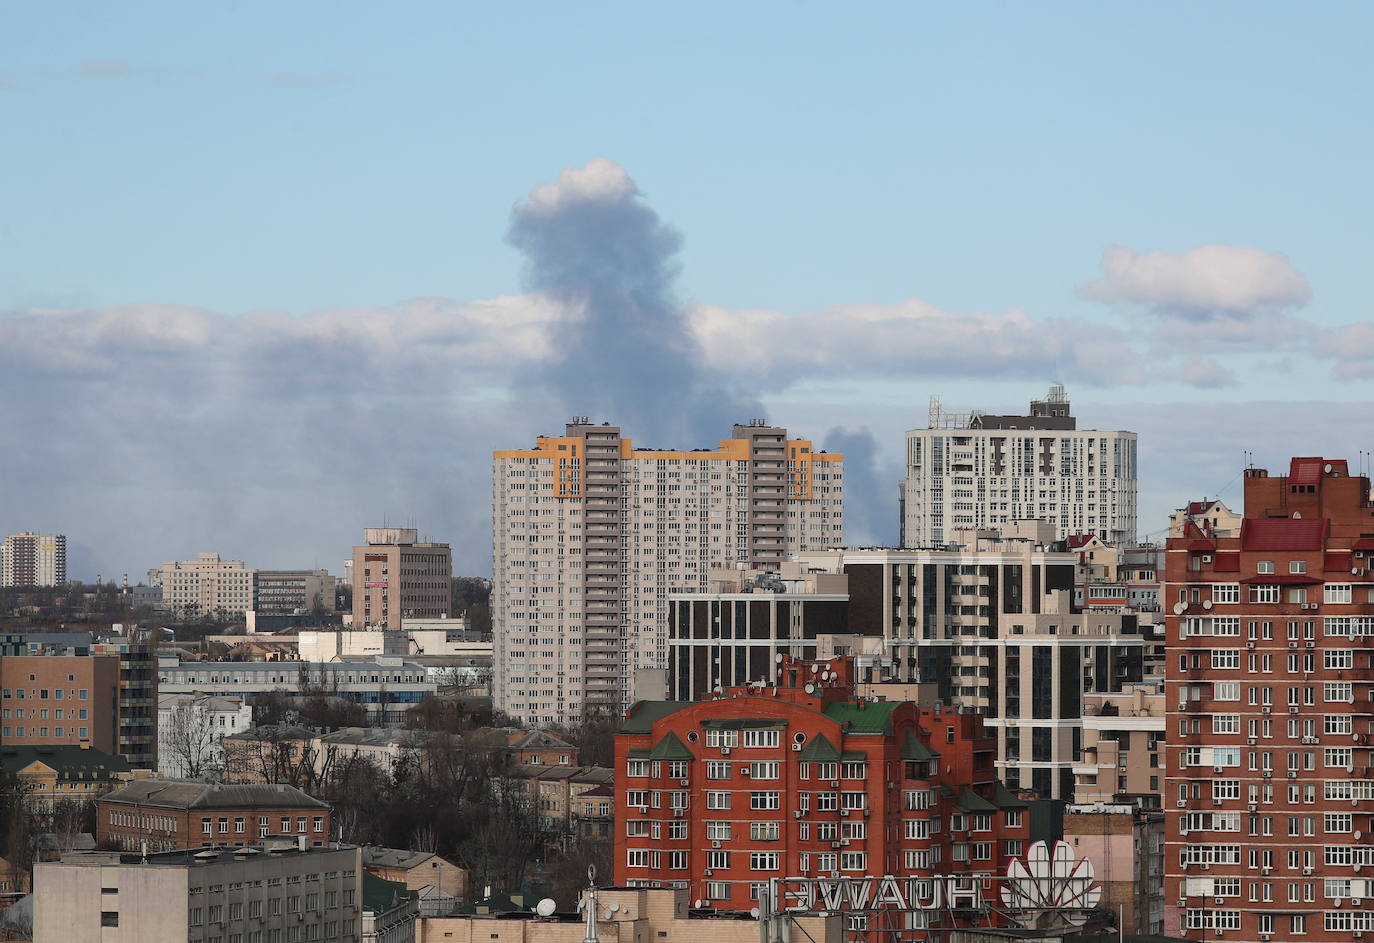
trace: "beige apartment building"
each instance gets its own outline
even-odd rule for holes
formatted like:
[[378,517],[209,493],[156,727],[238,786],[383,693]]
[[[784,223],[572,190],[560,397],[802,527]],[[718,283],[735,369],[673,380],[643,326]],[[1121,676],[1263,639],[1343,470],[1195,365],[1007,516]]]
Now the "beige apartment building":
[[167,562],[158,570],[149,571],[149,578],[161,586],[163,602],[173,613],[184,616],[212,614],[231,615],[245,613],[253,608],[256,571],[248,568],[240,561],[222,559],[218,553],[200,553],[195,560]]
[[67,581],[67,540],[65,535],[25,533],[6,536],[0,547],[0,587],[47,587],[61,585]]
[[786,430],[756,421],[739,426],[715,449],[676,451],[637,448],[612,424],[595,425],[580,416],[558,437],[539,437],[534,448],[493,453],[493,622],[495,638],[495,706],[509,715],[544,724],[576,721],[589,709],[621,711],[635,698],[634,678],[656,677],[660,697],[667,660],[667,594],[705,589],[712,567],[776,569],[791,553],[837,546],[843,538],[843,456],[816,451],[810,441],[789,439]]
[[400,630],[403,619],[446,617],[451,607],[452,591],[452,552],[448,543],[420,542],[417,528],[365,528],[363,545],[354,547],[351,570],[353,594],[353,627]]

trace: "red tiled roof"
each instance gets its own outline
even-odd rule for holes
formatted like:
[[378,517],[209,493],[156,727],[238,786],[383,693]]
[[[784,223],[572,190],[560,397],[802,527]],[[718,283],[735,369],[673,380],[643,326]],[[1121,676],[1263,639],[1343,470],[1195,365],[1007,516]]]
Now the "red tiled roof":
[[1324,563],[1323,567],[1324,571],[1340,571],[1349,569],[1352,564],[1352,556],[1347,552],[1328,552],[1324,554]]
[[1202,539],[1196,539],[1190,542],[1187,549],[1191,552],[1210,552],[1216,549],[1214,541]]
[[1247,551],[1309,551],[1322,550],[1330,522],[1323,518],[1305,519],[1280,518],[1276,519],[1248,518],[1242,521],[1241,534],[1241,548]]
[[1212,568],[1214,572],[1239,572],[1240,568],[1240,557],[1239,553],[1233,552],[1221,552],[1214,554],[1213,564]]
[[1095,535],[1070,535],[1067,540],[1069,548],[1074,549],[1083,546],[1092,540]]
[[1321,578],[1313,575],[1303,574],[1283,573],[1285,574],[1262,574],[1240,580],[1241,584],[1255,584],[1272,585],[1276,584],[1297,585],[1310,585],[1324,582]]
[[1338,472],[1342,476],[1348,476],[1348,466],[1346,460],[1340,459],[1327,460],[1320,457],[1293,457],[1290,464],[1289,484],[1315,484],[1322,475],[1327,464],[1331,465],[1334,472]]
[[1355,540],[1350,549],[1365,551],[1374,550],[1374,538],[1362,537]]
[[1205,499],[1201,501],[1192,501],[1188,503],[1187,512],[1190,515],[1194,515],[1201,514],[1207,511],[1215,502],[1210,500]]

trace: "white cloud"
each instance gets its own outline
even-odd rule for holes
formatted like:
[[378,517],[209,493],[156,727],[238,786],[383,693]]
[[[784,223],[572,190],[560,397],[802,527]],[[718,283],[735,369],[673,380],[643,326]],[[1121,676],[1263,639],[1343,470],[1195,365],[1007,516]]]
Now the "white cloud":
[[638,193],[636,185],[625,169],[613,161],[605,158],[591,159],[583,168],[566,168],[560,174],[557,182],[533,187],[527,202],[520,207],[522,213],[550,214],[566,208],[570,204],[584,202],[610,202],[635,197]]
[[1285,255],[1250,247],[1211,245],[1176,253],[1156,251],[1141,254],[1127,247],[1109,247],[1102,257],[1103,278],[1080,285],[1079,295],[1092,300],[1143,306],[1161,314],[1195,320],[1221,317],[1244,318],[1300,307],[1312,297],[1307,278],[1293,267]]
[[1155,376],[1161,379],[1178,381],[1194,387],[1203,388],[1219,388],[1234,385],[1237,379],[1233,372],[1213,358],[1194,356],[1188,356],[1176,365],[1162,367],[1155,371]]
[[1374,322],[1364,321],[1347,324],[1322,332],[1312,344],[1312,352],[1315,356],[1336,361],[1334,371],[1339,378],[1374,378]]

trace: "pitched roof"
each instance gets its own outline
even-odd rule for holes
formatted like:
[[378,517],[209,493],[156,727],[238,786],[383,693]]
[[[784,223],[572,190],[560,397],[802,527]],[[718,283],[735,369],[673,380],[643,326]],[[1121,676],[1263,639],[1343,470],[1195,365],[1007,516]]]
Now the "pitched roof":
[[674,733],[670,732],[654,746],[649,755],[650,760],[690,760],[694,758],[693,754]]
[[1242,549],[1248,551],[1311,551],[1322,550],[1329,526],[1329,520],[1324,518],[1298,519],[1290,518],[1247,518],[1242,521],[1240,538]]
[[437,856],[432,852],[416,851],[375,846],[363,846],[362,851],[362,860],[365,867],[373,867],[410,870],[428,862]]
[[1013,794],[1000,780],[996,782],[993,803],[1001,809],[1018,808],[1029,808],[1029,803]]
[[35,763],[41,763],[52,769],[62,778],[105,778],[114,773],[127,773],[131,769],[125,757],[107,754],[102,751],[77,745],[7,745],[0,749],[0,765],[12,772],[18,772]]
[[799,762],[836,762],[840,760],[841,754],[839,750],[823,733],[819,733],[805,744],[798,757]]
[[892,734],[891,713],[903,702],[893,701],[870,701],[861,703],[843,702],[835,702],[825,707],[824,714],[842,725],[848,725],[847,732],[857,734]]
[[957,799],[957,806],[961,809],[968,812],[998,812],[998,807],[991,802],[976,794],[969,788],[965,787]]
[[147,779],[133,781],[101,798],[99,802],[117,802],[177,809],[297,809],[302,808],[329,809],[329,804],[314,798],[294,787],[283,784],[224,784],[162,779]]
[[901,759],[911,761],[926,761],[936,758],[939,754],[934,752],[921,741],[914,731],[908,730],[901,749]]
[[685,701],[640,701],[633,705],[620,729],[620,733],[633,734],[641,734],[650,732],[655,722],[680,710],[693,706],[695,702]]
[[376,914],[382,914],[397,907],[414,896],[404,883],[390,881],[379,877],[365,870],[363,876],[363,910]]

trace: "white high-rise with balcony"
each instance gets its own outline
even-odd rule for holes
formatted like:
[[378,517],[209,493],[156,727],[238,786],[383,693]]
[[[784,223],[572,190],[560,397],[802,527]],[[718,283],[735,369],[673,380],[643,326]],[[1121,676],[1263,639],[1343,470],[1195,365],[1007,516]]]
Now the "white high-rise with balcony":
[[757,422],[734,427],[732,436],[713,450],[677,451],[635,449],[618,427],[575,420],[561,437],[540,437],[534,449],[495,452],[493,458],[493,600],[495,707],[536,724],[576,722],[589,710],[623,711],[635,696],[636,678],[645,681],[637,696],[663,697],[667,659],[667,597],[670,592],[704,590],[713,565],[775,570],[790,553],[838,546],[843,540],[843,456],[815,451],[809,441],[788,439],[786,430]]
[[1053,523],[1057,539],[1093,533],[1109,544],[1126,547],[1135,543],[1137,520],[1137,434],[1130,431],[1079,430],[1062,386],[1055,384],[1045,399],[1032,401],[1028,416],[947,413],[932,397],[929,427],[906,432],[906,475],[902,491],[902,540],[905,547],[937,547],[949,541],[956,527],[998,527],[1019,520],[1036,519]]

